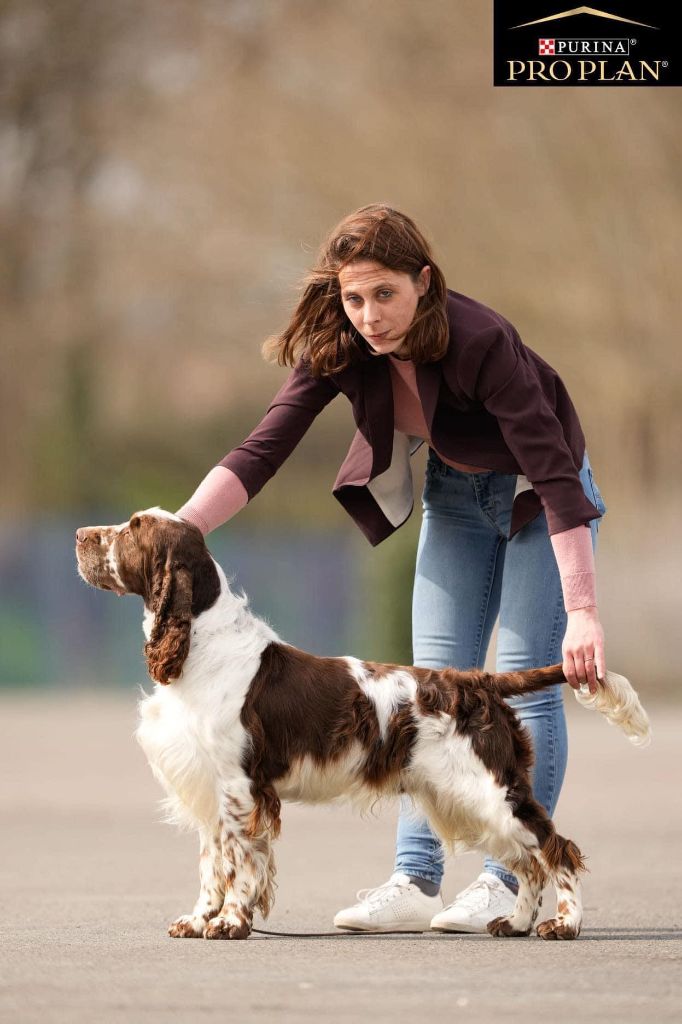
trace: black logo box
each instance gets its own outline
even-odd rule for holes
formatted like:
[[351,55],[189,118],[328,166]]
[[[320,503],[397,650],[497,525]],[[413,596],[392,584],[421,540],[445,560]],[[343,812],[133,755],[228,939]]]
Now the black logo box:
[[[585,5],[566,0],[494,0],[494,85],[512,87],[666,87],[682,85],[682,40],[680,36],[680,0],[661,2],[649,0],[599,0]],[[603,53],[539,54],[539,39],[560,40],[628,40],[629,52]]]

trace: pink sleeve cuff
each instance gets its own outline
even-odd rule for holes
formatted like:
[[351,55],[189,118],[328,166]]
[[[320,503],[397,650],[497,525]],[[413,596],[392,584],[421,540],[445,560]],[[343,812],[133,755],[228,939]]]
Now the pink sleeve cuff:
[[574,528],[554,534],[550,537],[560,574],[566,612],[597,605],[596,590],[596,576],[590,526],[580,525]]
[[176,513],[181,518],[196,525],[205,535],[231,518],[248,503],[247,491],[237,475],[231,470],[223,466],[215,466],[199,485],[193,495]]

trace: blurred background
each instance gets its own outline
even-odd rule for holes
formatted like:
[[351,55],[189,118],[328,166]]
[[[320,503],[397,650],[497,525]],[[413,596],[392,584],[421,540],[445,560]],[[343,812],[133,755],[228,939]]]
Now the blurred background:
[[[680,99],[676,89],[493,89],[491,5],[477,0],[368,3],[361,0],[1,0],[0,214],[2,235],[0,609],[0,686],[127,685],[144,679],[140,602],[94,592],[76,577],[72,535],[78,525],[118,522],[148,505],[179,508],[209,469],[254,427],[287,372],[261,360],[261,342],[285,324],[300,280],[325,234],[343,215],[368,202],[384,201],[412,215],[430,240],[449,286],[499,310],[564,378],[581,418],[595,475],[607,504],[598,549],[599,596],[610,667],[628,674],[644,694],[677,695],[675,644],[680,619],[681,369],[679,357],[681,177]],[[414,459],[416,510],[407,526],[373,550],[329,494],[354,429],[349,405],[340,399],[325,410],[289,461],[246,511],[208,537],[214,554],[284,638],[318,652],[410,660],[409,601],[418,525],[423,454]]]

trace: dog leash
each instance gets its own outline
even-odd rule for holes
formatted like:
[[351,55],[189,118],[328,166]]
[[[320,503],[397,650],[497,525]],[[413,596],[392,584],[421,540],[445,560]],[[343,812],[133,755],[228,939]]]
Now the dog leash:
[[299,938],[323,938],[346,939],[362,938],[363,939],[378,939],[385,936],[402,935],[419,935],[424,934],[420,931],[406,932],[405,931],[367,932],[356,931],[352,932],[289,932],[275,931],[253,928],[251,933],[274,937]]

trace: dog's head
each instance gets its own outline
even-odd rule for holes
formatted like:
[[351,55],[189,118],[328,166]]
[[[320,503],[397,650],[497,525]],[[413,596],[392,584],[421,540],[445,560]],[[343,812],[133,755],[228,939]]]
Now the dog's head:
[[191,619],[214,604],[220,592],[220,582],[216,566],[208,551],[199,529],[158,507],[133,514],[129,522],[111,526],[81,527],[76,532],[76,554],[79,574],[88,583],[100,589],[110,590],[120,595],[133,594],[140,595],[155,619],[145,649],[149,673],[156,682],[167,683],[179,676],[189,651]]

